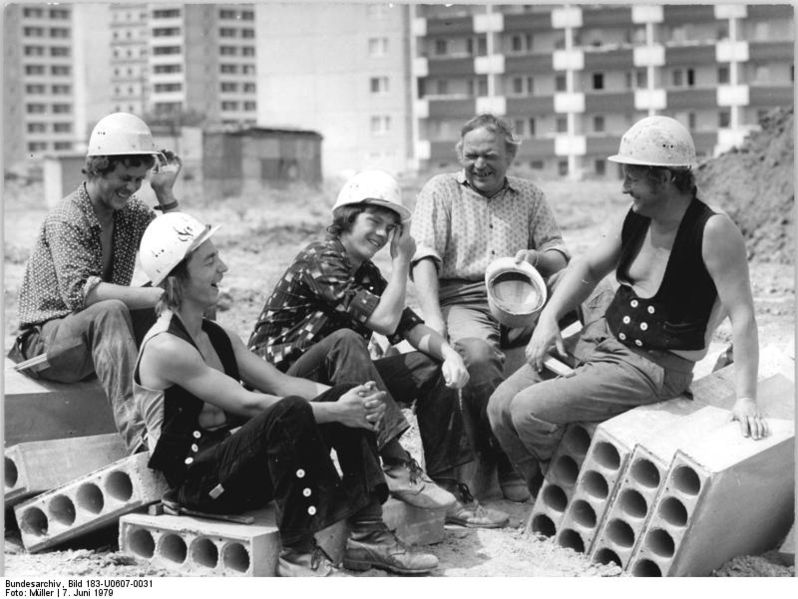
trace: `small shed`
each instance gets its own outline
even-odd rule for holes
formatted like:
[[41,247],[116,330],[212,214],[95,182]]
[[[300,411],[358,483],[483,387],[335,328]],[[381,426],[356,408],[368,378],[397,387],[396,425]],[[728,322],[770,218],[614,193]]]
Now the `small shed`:
[[302,182],[309,185],[318,185],[322,182],[321,151],[322,135],[315,131],[283,128],[253,127],[234,131],[206,131],[203,138],[203,184],[226,196],[239,195],[250,190],[257,191],[264,185],[284,185],[296,182]]

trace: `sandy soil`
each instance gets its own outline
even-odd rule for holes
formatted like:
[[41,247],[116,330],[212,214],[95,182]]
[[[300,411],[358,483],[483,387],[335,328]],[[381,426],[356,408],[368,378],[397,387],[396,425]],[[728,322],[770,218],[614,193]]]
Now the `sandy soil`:
[[[189,189],[183,205],[203,221],[223,225],[216,240],[230,269],[223,282],[226,287],[217,317],[246,340],[266,296],[295,254],[306,242],[322,233],[335,194],[306,189],[266,190],[259,196],[217,202],[202,198],[200,189]],[[512,526],[501,530],[469,530],[448,527],[445,540],[431,549],[441,558],[438,576],[620,576],[619,567],[591,564],[585,556],[557,545],[551,540],[526,534],[523,524],[532,504],[518,504],[498,500],[486,502],[512,513]],[[13,515],[7,514],[5,553],[6,575],[17,576],[63,575],[68,576],[154,576],[165,575],[116,552],[114,531],[96,536],[80,545],[38,555],[27,555],[21,547],[14,529]],[[542,182],[574,254],[582,252],[594,242],[608,214],[622,214],[626,205],[617,183],[580,183]],[[33,238],[45,213],[39,186],[14,187],[4,197],[5,257],[4,290],[5,310],[5,347],[9,346],[16,329],[16,295]],[[794,278],[792,265],[755,259],[750,265],[762,347],[772,343],[792,346],[794,326]],[[723,568],[719,575],[792,576],[795,569],[786,567],[774,555],[741,557]],[[729,341],[728,324],[715,335],[717,344]],[[377,260],[383,270],[388,270],[387,252],[383,251]],[[409,182],[407,199],[417,183]],[[415,305],[412,285],[408,303]]]

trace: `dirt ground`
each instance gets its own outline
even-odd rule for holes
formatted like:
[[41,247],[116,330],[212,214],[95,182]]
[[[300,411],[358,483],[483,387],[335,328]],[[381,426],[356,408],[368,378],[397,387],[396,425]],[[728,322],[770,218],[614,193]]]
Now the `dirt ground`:
[[[187,185],[182,192],[184,208],[206,222],[223,225],[215,238],[229,269],[223,284],[225,288],[216,318],[247,340],[263,301],[298,250],[310,240],[322,234],[339,182],[331,181],[322,190],[300,187],[280,190],[265,189],[259,194],[220,201],[202,197],[201,189]],[[618,566],[593,564],[583,555],[559,546],[550,539],[525,533],[523,525],[533,505],[489,499],[488,504],[512,513],[511,527],[500,530],[470,530],[448,527],[444,541],[432,547],[441,564],[435,575],[508,577],[525,576],[621,576]],[[752,284],[761,345],[794,346],[795,302],[793,241],[792,139],[790,135],[789,159],[781,153],[777,160],[790,166],[789,188],[780,188],[779,201],[757,212],[757,221],[746,222]],[[117,552],[114,530],[102,533],[79,545],[38,555],[28,555],[20,545],[11,512],[6,514],[5,571],[8,576],[168,576]],[[541,182],[573,253],[577,255],[591,246],[610,215],[621,215],[627,207],[618,182]],[[16,330],[16,296],[33,239],[46,212],[40,185],[13,184],[7,185],[3,200],[5,245],[4,273],[5,347],[9,347]],[[722,567],[716,576],[794,576],[794,567],[786,565],[774,551],[761,556],[739,556]],[[726,211],[750,214],[752,207],[740,208],[736,194],[723,192],[712,196]],[[751,165],[743,167],[728,162],[724,168],[739,174],[733,183],[739,192],[752,177]],[[722,348],[731,338],[728,321],[716,333],[713,347]],[[709,166],[698,173],[717,190],[723,186]],[[410,204],[420,181],[406,181],[406,200]],[[386,249],[376,259],[383,271],[390,270]],[[418,456],[417,440],[410,434],[410,451]],[[416,305],[411,283],[408,303]],[[766,163],[772,175],[780,164]],[[747,157],[747,152],[737,152],[738,159]],[[792,132],[791,112],[787,132]],[[778,126],[785,129],[783,118]]]

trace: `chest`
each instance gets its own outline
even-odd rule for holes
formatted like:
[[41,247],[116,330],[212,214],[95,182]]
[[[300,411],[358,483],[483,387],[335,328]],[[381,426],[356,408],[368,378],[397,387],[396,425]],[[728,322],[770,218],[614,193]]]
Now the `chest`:
[[[225,372],[221,361],[207,334],[203,332],[195,341],[205,363],[212,368],[221,372]],[[224,424],[226,417],[222,409],[212,404],[205,402],[199,417],[199,423],[204,428],[212,428]]]
[[100,237],[102,268],[102,277],[104,281],[110,281],[113,268],[113,250],[114,228],[113,219],[107,223],[102,225]]
[[640,249],[629,265],[628,273],[629,281],[639,296],[644,297],[651,297],[656,294],[663,280],[676,236],[676,230],[671,231],[659,232],[649,228],[642,241]]

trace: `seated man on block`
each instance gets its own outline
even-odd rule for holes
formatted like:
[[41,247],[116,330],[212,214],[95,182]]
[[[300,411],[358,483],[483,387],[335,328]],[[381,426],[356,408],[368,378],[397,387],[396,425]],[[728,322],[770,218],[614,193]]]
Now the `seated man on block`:
[[[163,291],[157,321],[145,336],[134,374],[135,401],[145,417],[151,468],[164,472],[173,498],[189,509],[215,513],[233,513],[259,508],[274,499],[282,546],[276,573],[281,576],[328,576],[337,573],[337,567],[315,542],[314,533],[346,518],[351,528],[343,560],[344,567],[364,571],[373,566],[402,574],[426,574],[438,566],[436,556],[405,547],[384,524],[381,505],[388,495],[377,453],[375,433],[384,412],[383,394],[371,383],[330,387],[285,375],[247,350],[240,338],[202,316],[219,298],[219,284],[227,269],[210,237],[217,231],[182,213],[170,213],[152,221],[141,242],[141,265],[153,284]],[[329,454],[334,448],[344,477],[340,477]]]
[[[737,398],[731,416],[740,423],[742,434],[758,440],[768,434],[768,427],[757,406],[756,385],[758,362],[757,330],[743,236],[728,216],[699,201],[692,168],[696,162],[694,143],[688,131],[676,120],[662,116],[650,116],[636,123],[623,135],[618,153],[608,159],[624,166],[623,192],[633,199],[629,211],[615,224],[593,250],[571,264],[540,317],[525,353],[529,362],[499,386],[490,399],[488,412],[493,431],[518,472],[530,483],[546,468],[567,424],[574,422],[601,422],[634,407],[675,398],[686,391],[691,383],[694,364],[706,355],[712,333],[726,314],[731,318],[735,355]],[[579,342],[593,347],[573,374],[541,382],[540,369],[548,351],[555,346],[562,355],[563,345],[557,320],[587,297],[600,280],[614,270],[620,285],[604,316],[583,329]]]
[[488,398],[504,378],[504,350],[525,345],[531,333],[531,327],[511,328],[501,325],[490,311],[485,280],[487,267],[497,258],[514,256],[518,262],[525,261],[538,270],[550,287],[555,276],[568,264],[569,256],[553,213],[542,190],[530,180],[506,175],[521,143],[514,135],[509,123],[491,114],[481,114],[464,123],[456,150],[462,170],[433,176],[420,191],[413,216],[412,233],[419,246],[413,259],[412,273],[422,313],[428,326],[447,339],[463,356],[470,375],[470,382],[462,392],[468,410],[474,415],[477,448],[482,456],[496,463],[501,490],[507,499],[521,502],[530,498],[526,486],[515,472],[492,435],[486,412]]
[[[409,232],[409,211],[401,203],[401,188],[393,177],[382,171],[364,171],[351,178],[342,189],[333,208],[333,221],[326,239],[311,243],[297,256],[267,300],[249,341],[249,347],[284,372],[332,384],[374,379],[381,390],[387,391],[387,407],[378,441],[390,491],[396,498],[421,507],[447,507],[447,522],[468,526],[495,527],[506,525],[507,515],[479,505],[457,479],[455,468],[472,460],[474,455],[464,432],[458,394],[469,378],[461,356],[438,334],[429,328],[405,303],[408,269],[416,246]],[[409,426],[396,402],[408,403],[414,400],[428,477],[399,443],[399,437]],[[393,344],[405,339],[417,350],[371,361],[367,343],[373,332],[385,334]],[[387,244],[390,248],[392,267],[388,282],[370,259]]]
[[111,405],[115,424],[129,451],[133,452],[142,446],[143,422],[133,409],[131,376],[137,353],[137,344],[154,320],[154,307],[163,293],[158,287],[130,287],[140,240],[155,212],[135,196],[145,178],[149,180],[158,202],[155,209],[167,212],[179,206],[172,189],[181,167],[178,157],[169,152],[156,151],[149,128],[141,119],[129,113],[113,113],[100,120],[92,131],[84,169],[85,181],[48,213],[27,264],[19,296],[20,334],[10,355],[15,361],[30,360],[40,355],[47,359],[36,371],[31,367],[27,373],[49,380],[68,383],[96,374]]

